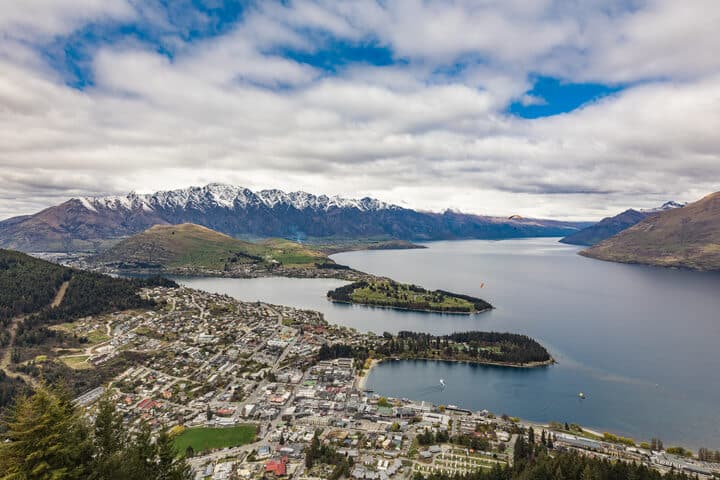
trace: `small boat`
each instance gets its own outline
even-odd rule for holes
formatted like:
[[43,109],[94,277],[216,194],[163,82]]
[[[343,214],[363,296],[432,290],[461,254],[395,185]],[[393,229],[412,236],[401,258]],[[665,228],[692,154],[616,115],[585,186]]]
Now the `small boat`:
[[441,378],[440,380],[440,384],[443,388],[447,386],[446,385],[445,380]]
[[578,395],[579,398],[581,399],[585,399],[586,397],[584,393],[582,392],[581,391]]

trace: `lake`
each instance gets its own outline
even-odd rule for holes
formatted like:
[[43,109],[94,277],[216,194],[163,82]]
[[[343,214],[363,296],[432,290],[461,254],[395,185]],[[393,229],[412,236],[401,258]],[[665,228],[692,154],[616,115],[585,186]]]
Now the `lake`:
[[[191,287],[230,294],[242,300],[258,300],[320,310],[328,321],[375,332],[408,330],[444,333],[466,330],[505,331],[528,334],[544,344],[559,363],[542,369],[519,369],[421,361],[386,362],[373,369],[366,386],[381,394],[489,410],[535,421],[568,421],[641,439],[659,436],[666,444],[681,443],[687,446],[720,448],[720,275],[604,262],[579,256],[577,247],[560,244],[556,239],[525,239],[521,240],[433,242],[418,250],[348,252],[332,256],[336,261],[364,271],[431,288],[439,288],[484,298],[497,308],[491,312],[470,316],[415,313],[329,303],[324,293],[344,283],[336,280],[271,278],[246,280],[206,278],[181,280]],[[439,378],[445,379],[447,388],[439,389]],[[585,392],[587,400],[577,398],[580,391]]]

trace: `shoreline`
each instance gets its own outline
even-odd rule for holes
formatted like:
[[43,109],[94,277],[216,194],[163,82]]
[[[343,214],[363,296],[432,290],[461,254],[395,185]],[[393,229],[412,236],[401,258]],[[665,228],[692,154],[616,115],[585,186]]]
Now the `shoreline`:
[[384,360],[378,359],[371,359],[370,365],[367,370],[360,370],[365,372],[364,375],[358,375],[356,381],[356,389],[360,391],[364,391],[366,386],[367,380],[374,367],[381,363]]
[[409,361],[414,360],[431,361],[435,361],[453,363],[464,363],[476,365],[482,365],[507,368],[536,368],[547,367],[559,363],[553,358],[544,362],[534,362],[526,364],[517,364],[502,362],[495,362],[489,361],[485,362],[477,361],[430,358],[425,357],[411,358],[394,357],[388,358],[372,359],[367,370],[363,369],[364,375],[356,375],[356,389],[361,391],[365,390],[367,379],[375,367],[380,364],[389,361]]
[[385,309],[403,311],[423,313],[458,315],[462,315],[469,316],[493,310],[494,306],[486,309],[469,312],[459,311],[448,311],[424,309],[416,309],[404,307],[390,306],[367,303],[348,301],[334,299],[327,295],[327,300],[333,303],[338,303],[350,305],[358,305],[366,307]]
[[151,276],[191,278],[196,277],[225,278],[244,279],[271,278],[275,277],[282,278],[307,279],[333,279],[351,282],[373,277],[372,275],[352,269],[286,269],[260,270],[245,272],[230,272],[215,270],[166,269],[133,269],[97,268],[90,267],[90,271],[117,276]]
[[413,361],[417,360],[426,361],[433,361],[453,363],[464,363],[474,365],[481,365],[506,368],[524,368],[529,369],[546,367],[554,365],[558,363],[552,356],[548,361],[536,362],[531,362],[524,364],[519,364],[506,362],[480,361],[460,359],[450,359],[423,357],[391,357],[387,358],[373,359],[366,375],[367,376],[373,368],[381,363],[389,361]]
[[[356,388],[358,391],[365,392],[365,388],[367,383],[367,379],[374,368],[378,365],[389,360],[415,360],[413,359],[389,359],[373,359],[369,367],[365,372],[365,375],[357,377]],[[551,432],[554,431],[550,426],[550,422],[546,421],[530,420],[526,418],[517,417],[520,424],[546,430]],[[582,431],[599,438],[595,441],[606,442],[603,438],[604,432],[608,432],[612,433],[612,429],[604,429],[600,427],[587,427],[584,425],[579,425]],[[620,435],[628,435],[635,440],[637,447],[643,440],[626,433]],[[433,360],[457,363],[460,361],[432,359],[416,359],[419,360]],[[436,406],[435,404],[426,400],[416,399],[412,399],[413,402],[423,402],[430,403]],[[582,437],[582,434],[570,432],[563,432],[577,436]],[[551,363],[557,363],[553,358]],[[679,443],[687,444],[688,443],[680,441]],[[380,395],[377,391],[372,393]],[[512,365],[499,365],[502,366],[514,366]],[[461,404],[458,408],[463,408]],[[691,448],[700,448],[698,447],[688,447]],[[391,396],[386,397],[391,399]]]

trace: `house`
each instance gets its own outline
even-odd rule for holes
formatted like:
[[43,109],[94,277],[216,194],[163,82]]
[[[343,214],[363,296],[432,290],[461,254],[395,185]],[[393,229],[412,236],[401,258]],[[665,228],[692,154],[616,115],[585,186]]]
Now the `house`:
[[278,477],[285,476],[287,473],[287,465],[288,459],[285,455],[279,459],[275,459],[271,460],[266,463],[265,468],[266,473],[271,473]]

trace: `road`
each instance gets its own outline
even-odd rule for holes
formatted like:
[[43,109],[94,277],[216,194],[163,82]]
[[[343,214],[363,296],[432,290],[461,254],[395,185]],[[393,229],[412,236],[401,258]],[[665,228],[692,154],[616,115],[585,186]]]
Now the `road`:
[[[24,320],[27,316],[20,316],[12,319],[8,328],[9,336],[8,344],[0,358],[0,368],[8,377],[21,379],[26,383],[36,386],[37,382],[34,378],[22,373],[12,371],[7,368],[11,365],[12,356],[12,352],[15,342],[18,327]],[[67,291],[69,285],[69,281],[65,281],[61,285],[55,295],[50,305],[51,308],[56,308],[61,304]]]

